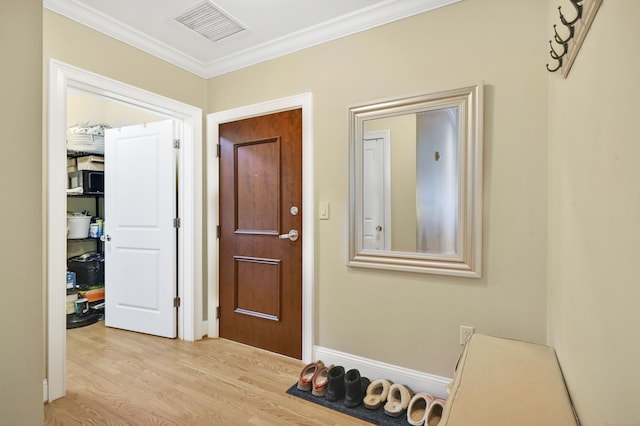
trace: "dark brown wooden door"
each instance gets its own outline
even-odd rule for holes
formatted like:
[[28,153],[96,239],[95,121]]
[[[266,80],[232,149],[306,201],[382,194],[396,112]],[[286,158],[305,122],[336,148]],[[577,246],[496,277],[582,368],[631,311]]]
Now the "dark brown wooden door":
[[[220,261],[219,282],[220,311],[219,332],[222,337],[300,359],[302,355],[302,237],[302,110],[298,109],[223,124],[219,125],[220,161]],[[299,233],[296,242],[284,237],[292,229]]]

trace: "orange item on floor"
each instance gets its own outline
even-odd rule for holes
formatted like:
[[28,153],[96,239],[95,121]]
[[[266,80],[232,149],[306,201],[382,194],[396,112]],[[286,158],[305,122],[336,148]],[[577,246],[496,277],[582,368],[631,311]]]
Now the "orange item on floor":
[[104,287],[102,288],[85,291],[81,291],[80,293],[80,297],[88,298],[89,302],[93,302],[101,300],[104,300],[105,296],[105,291]]

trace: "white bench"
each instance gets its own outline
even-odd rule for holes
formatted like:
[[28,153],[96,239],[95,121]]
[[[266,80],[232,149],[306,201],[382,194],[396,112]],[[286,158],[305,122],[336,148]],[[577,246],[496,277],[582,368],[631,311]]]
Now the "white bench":
[[445,406],[440,426],[533,426],[580,425],[573,408],[554,349],[543,345],[477,334],[474,334],[466,345],[457,366],[449,397]]

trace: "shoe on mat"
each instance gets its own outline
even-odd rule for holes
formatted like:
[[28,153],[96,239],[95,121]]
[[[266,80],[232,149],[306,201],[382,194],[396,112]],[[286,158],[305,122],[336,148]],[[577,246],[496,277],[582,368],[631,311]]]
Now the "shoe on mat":
[[407,410],[407,420],[410,425],[417,426],[424,425],[427,417],[427,413],[429,409],[434,398],[430,394],[422,392],[414,395],[410,401]]
[[363,402],[365,407],[372,410],[376,410],[386,402],[391,382],[385,379],[377,379],[371,382],[367,388],[365,398],[364,396]]
[[384,406],[384,413],[393,417],[398,417],[402,415],[407,408],[412,397],[412,393],[409,388],[401,384],[392,384],[390,387],[387,401]]
[[300,373],[300,377],[297,386],[298,390],[307,391],[311,390],[313,378],[324,365],[321,360],[316,362],[310,363],[304,366]]
[[325,396],[327,400],[332,402],[344,399],[345,393],[345,372],[344,367],[340,366],[334,366],[328,373],[328,381],[327,388]]
[[312,395],[322,397],[326,394],[328,382],[328,377],[329,371],[333,368],[333,364],[329,366],[325,366],[319,369],[317,374],[314,377],[312,381]]
[[344,380],[345,384],[345,395],[344,404],[349,408],[354,408],[361,404],[366,391],[371,381],[367,377],[362,377],[357,369],[352,369],[346,372]]
[[446,401],[441,399],[434,399],[429,408],[425,422],[425,426],[437,426],[440,422],[443,412]]

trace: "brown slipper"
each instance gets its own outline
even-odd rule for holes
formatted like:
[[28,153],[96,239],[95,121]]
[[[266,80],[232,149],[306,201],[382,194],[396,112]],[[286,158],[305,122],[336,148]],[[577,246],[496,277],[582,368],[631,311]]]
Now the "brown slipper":
[[319,371],[324,365],[322,361],[317,361],[312,363],[305,365],[301,371],[299,380],[297,386],[298,390],[307,391],[311,390],[313,380]]
[[327,388],[329,371],[333,368],[333,364],[329,366],[324,366],[320,368],[317,373],[312,380],[312,394],[321,397],[325,396]]

